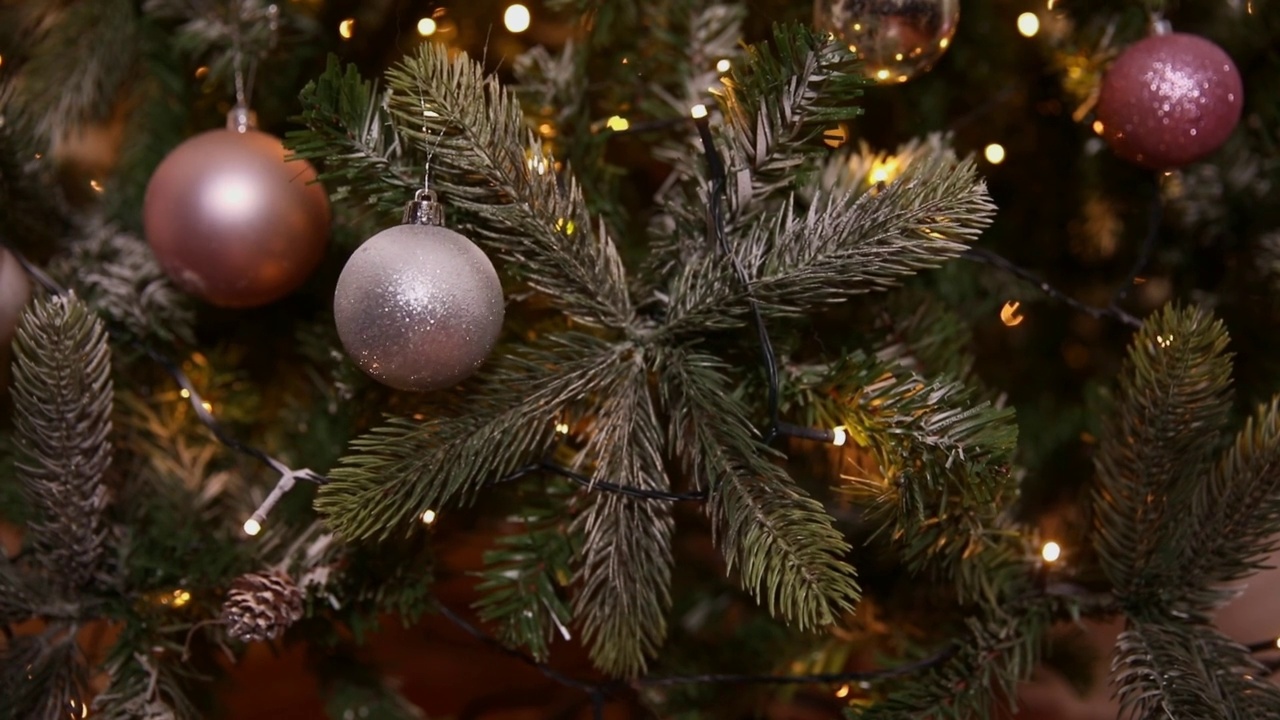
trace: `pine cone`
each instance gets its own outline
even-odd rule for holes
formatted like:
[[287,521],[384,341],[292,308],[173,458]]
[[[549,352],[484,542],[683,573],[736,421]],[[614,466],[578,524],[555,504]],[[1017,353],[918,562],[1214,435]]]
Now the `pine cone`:
[[244,574],[233,581],[222,609],[222,619],[232,637],[245,642],[263,641],[276,638],[303,614],[304,593],[288,575],[276,572]]

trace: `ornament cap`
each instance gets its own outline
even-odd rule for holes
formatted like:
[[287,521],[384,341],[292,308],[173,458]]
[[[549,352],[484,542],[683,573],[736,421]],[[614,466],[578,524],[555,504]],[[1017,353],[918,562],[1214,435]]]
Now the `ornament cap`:
[[414,199],[406,205],[401,224],[410,225],[444,226],[444,208],[433,191],[423,189],[417,191]]
[[226,129],[235,132],[244,133],[257,128],[258,120],[256,112],[252,110],[243,104],[238,103],[227,113]]

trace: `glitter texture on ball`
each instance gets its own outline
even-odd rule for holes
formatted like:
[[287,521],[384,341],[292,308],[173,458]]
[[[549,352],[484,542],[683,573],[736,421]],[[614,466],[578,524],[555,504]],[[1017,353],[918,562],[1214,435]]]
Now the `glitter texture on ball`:
[[1097,107],[1097,117],[1101,133],[1116,154],[1125,159],[1148,168],[1162,170],[1177,168],[1205,157],[1220,147],[1231,134],[1240,120],[1243,104],[1243,89],[1240,75],[1230,57],[1214,43],[1195,35],[1172,33],[1150,36],[1130,46],[1115,61],[1104,77]]
[[485,361],[497,341],[504,320],[504,304],[501,282],[487,255],[465,236],[439,225],[406,224],[392,227],[373,236],[355,251],[340,274],[335,293],[334,312],[339,337],[351,358],[371,377],[392,388],[408,391],[429,391],[453,386],[476,371]]

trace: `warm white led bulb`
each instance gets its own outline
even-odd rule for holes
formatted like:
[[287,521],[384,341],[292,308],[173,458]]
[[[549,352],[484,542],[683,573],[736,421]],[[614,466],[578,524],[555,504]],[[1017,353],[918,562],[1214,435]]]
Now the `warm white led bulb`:
[[846,444],[848,437],[846,428],[843,426],[839,426],[833,429],[833,435],[832,444],[836,446],[842,446]]
[[1004,147],[997,143],[991,143],[984,148],[984,155],[988,162],[998,165],[1004,161],[1006,154]]
[[426,509],[421,516],[421,521],[425,524],[432,524],[436,519],[437,515],[435,511],[431,509]]
[[1062,552],[1061,546],[1057,542],[1049,541],[1043,545],[1041,553],[1042,557],[1046,562],[1053,563],[1060,559]]
[[1036,35],[1040,28],[1040,22],[1038,17],[1035,13],[1027,12],[1023,12],[1017,19],[1017,30],[1025,37],[1032,37]]
[[262,527],[260,523],[255,518],[251,518],[246,520],[243,526],[243,529],[246,534],[250,536],[256,536],[261,531]]
[[504,13],[504,25],[511,33],[519,33],[523,32],[529,28],[531,23],[531,14],[528,8],[521,4],[517,3],[509,6]]
[[691,116],[695,119],[701,119],[707,117],[708,111],[704,104],[696,104],[691,109]]
[[436,21],[432,18],[428,17],[422,17],[417,24],[417,31],[421,37],[428,37],[434,34],[438,28]]

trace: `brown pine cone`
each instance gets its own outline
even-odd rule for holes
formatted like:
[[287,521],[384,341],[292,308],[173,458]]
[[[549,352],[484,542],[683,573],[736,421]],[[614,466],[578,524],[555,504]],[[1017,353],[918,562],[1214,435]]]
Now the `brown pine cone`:
[[288,575],[277,572],[244,574],[233,581],[222,609],[222,618],[232,638],[245,642],[263,641],[277,638],[294,622],[302,616],[304,593]]

